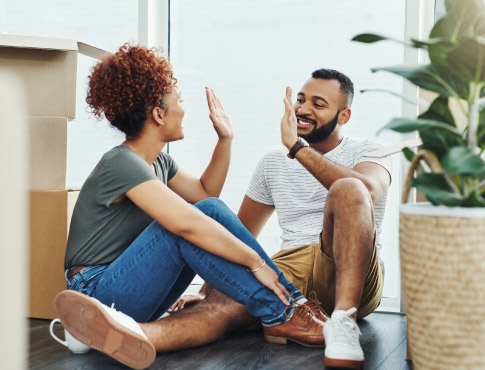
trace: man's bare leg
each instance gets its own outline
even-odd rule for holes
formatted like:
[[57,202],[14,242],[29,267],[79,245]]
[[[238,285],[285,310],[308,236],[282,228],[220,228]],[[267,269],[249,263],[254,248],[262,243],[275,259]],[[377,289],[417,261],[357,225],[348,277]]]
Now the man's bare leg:
[[240,304],[216,290],[212,289],[203,301],[177,312],[170,316],[158,321],[139,325],[153,344],[157,352],[162,352],[178,350],[207,344],[212,342],[229,332],[249,327],[259,320],[251,316],[244,305]]
[[335,310],[347,310],[353,307],[359,307],[365,280],[371,258],[374,234],[374,213],[372,200],[368,191],[361,181],[348,178],[336,181],[330,189],[327,200],[322,235],[322,243],[325,254],[334,259],[336,268],[336,287]]

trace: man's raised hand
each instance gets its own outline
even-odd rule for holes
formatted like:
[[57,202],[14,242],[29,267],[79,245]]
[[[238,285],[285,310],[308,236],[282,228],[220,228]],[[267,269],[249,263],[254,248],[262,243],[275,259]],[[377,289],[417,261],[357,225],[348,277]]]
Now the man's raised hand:
[[286,87],[286,97],[284,98],[284,102],[285,108],[284,115],[281,121],[281,140],[283,144],[289,149],[296,143],[298,139],[297,128],[297,121],[291,96],[292,95],[292,91],[291,87]]

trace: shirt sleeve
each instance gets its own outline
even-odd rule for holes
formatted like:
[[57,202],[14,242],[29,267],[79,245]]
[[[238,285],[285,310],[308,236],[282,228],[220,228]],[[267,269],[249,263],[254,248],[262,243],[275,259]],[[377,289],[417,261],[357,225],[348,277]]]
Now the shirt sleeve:
[[388,171],[390,178],[392,175],[392,160],[390,156],[380,158],[378,157],[370,157],[364,156],[365,154],[378,149],[382,148],[382,145],[368,141],[363,143],[354,149],[354,166],[360,163],[365,162],[370,162],[378,164],[383,167]]
[[167,170],[167,181],[171,180],[174,177],[178,170],[178,166],[174,159],[167,153],[163,152],[160,155],[161,159],[164,163]]
[[119,150],[113,155],[108,158],[104,158],[99,169],[100,171],[97,198],[98,203],[103,205],[109,207],[113,201],[134,187],[144,182],[155,179],[159,180],[152,169],[141,157],[130,151]]
[[253,174],[249,185],[246,194],[248,197],[257,202],[268,205],[274,205],[274,203],[270,189],[267,182],[266,175],[265,165],[266,161],[266,156],[264,156],[259,162]]

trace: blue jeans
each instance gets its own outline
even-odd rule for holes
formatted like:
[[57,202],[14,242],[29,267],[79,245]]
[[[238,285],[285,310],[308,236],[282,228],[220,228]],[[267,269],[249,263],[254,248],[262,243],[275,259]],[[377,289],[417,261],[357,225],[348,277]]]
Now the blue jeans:
[[[285,313],[286,307],[275,293],[262,285],[245,267],[209,253],[184,239],[170,232],[154,220],[112,264],[86,267],[68,280],[68,289],[73,289],[94,297],[109,306],[114,303],[116,309],[132,317],[139,322],[148,322],[157,320],[184,292],[197,273],[211,286],[240,303],[246,305],[250,314],[261,319],[263,326],[273,326],[281,324],[287,320]],[[218,198],[207,198],[194,206],[221,224],[234,235],[257,252],[278,275],[279,281],[288,291],[295,302],[304,295],[283,276],[255,239],[242,224],[235,214]]]

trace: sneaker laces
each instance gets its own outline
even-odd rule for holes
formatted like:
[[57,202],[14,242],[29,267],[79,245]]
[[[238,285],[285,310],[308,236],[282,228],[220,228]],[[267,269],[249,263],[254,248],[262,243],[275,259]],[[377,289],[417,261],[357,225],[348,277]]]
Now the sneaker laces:
[[109,307],[107,305],[103,305],[105,309],[113,318],[118,319],[117,321],[122,320],[126,320],[127,318],[131,319],[132,318],[128,316],[122,312],[115,309],[115,303],[111,303],[113,304]]
[[133,318],[114,308],[115,304],[114,302],[110,307],[105,305],[100,302],[104,310],[116,321],[128,329],[145,338],[147,338],[140,326]]
[[326,324],[334,329],[328,332],[331,334],[331,340],[333,341],[351,344],[353,345],[356,340],[358,341],[359,336],[362,333],[356,323],[350,316],[358,310],[354,307],[346,311],[340,311],[338,315],[333,314],[331,318]]

